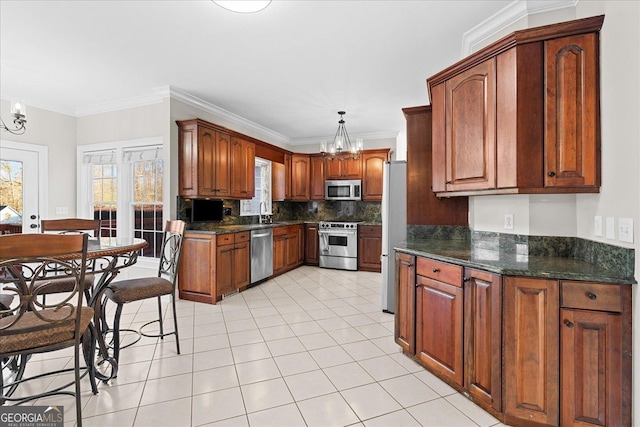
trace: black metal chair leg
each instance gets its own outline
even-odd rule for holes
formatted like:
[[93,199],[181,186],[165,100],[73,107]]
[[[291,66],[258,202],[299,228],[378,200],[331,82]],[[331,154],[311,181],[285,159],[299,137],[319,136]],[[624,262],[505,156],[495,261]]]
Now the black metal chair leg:
[[176,344],[177,354],[180,354],[179,336],[178,331],[177,314],[176,309],[175,296],[171,294],[172,307],[174,323],[174,329]]
[[158,317],[159,327],[160,335],[159,333],[160,339],[164,339],[163,323],[162,308],[161,297],[160,296],[157,297],[158,313]]
[[123,304],[117,304],[116,312],[114,319],[114,325],[112,330],[113,336],[113,342],[114,358],[117,362],[119,360],[120,346],[120,320],[123,308]]

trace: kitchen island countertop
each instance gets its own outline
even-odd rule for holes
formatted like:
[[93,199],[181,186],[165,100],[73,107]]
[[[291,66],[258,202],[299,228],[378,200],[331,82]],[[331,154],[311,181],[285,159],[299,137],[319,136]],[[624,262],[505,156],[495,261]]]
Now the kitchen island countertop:
[[605,268],[596,263],[590,263],[579,259],[568,257],[530,255],[526,253],[526,249],[522,248],[515,253],[493,248],[488,248],[476,244],[470,240],[446,240],[410,239],[394,247],[396,251],[446,262],[466,267],[481,269],[499,274],[513,276],[523,276],[556,279],[590,281],[608,283],[631,284],[637,283],[633,275],[629,276],[620,271]]

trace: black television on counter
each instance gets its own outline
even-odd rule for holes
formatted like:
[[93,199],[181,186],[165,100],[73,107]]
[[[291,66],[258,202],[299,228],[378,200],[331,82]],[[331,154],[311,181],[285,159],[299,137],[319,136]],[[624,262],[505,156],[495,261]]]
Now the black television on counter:
[[190,216],[191,222],[218,222],[223,220],[223,200],[197,199],[192,199],[191,204],[191,212]]

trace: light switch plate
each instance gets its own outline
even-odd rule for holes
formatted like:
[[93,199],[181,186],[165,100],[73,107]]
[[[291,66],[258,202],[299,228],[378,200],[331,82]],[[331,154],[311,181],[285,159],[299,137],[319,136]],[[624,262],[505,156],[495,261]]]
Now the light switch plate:
[[605,228],[606,226],[606,232],[605,237],[608,239],[615,239],[615,228],[614,217],[606,217]]
[[69,213],[69,208],[67,207],[56,207],[56,215],[68,215]]
[[599,215],[594,217],[594,235],[598,237],[602,237],[603,235],[603,229],[602,216],[599,216]]
[[633,218],[619,218],[618,223],[618,237],[621,242],[633,243],[633,233],[634,235],[633,226]]

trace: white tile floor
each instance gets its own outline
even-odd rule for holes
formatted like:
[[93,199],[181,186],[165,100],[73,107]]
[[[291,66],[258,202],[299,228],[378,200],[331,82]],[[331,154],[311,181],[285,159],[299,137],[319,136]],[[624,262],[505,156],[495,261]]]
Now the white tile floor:
[[[110,384],[99,384],[99,395],[92,396],[87,379],[83,380],[83,417],[85,426],[331,426],[502,426],[497,420],[405,356],[393,340],[393,316],[380,311],[380,274],[331,270],[305,266],[226,299],[216,305],[179,301],[178,308],[181,354],[177,356],[173,337],[162,340],[146,338],[122,352],[119,374]],[[155,302],[127,304],[121,326],[136,328],[153,317],[156,309]],[[28,365],[31,372],[47,367],[73,364],[69,353],[33,357]],[[66,425],[75,425],[74,399],[70,397],[53,397],[33,403],[64,405]]]

